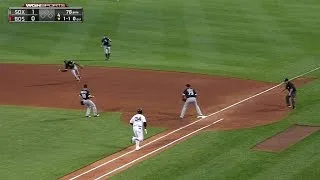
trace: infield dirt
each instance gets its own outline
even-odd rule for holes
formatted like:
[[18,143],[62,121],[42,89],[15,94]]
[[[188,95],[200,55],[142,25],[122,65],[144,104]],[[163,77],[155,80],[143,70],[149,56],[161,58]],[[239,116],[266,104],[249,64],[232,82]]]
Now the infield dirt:
[[[95,98],[93,100],[96,104],[99,111],[111,111],[122,112],[122,120],[125,124],[140,106],[143,110],[151,127],[165,127],[169,130],[148,139],[144,143],[150,142],[160,136],[192,122],[196,119],[194,107],[190,106],[184,120],[179,120],[179,114],[182,107],[181,94],[187,83],[191,84],[199,93],[198,102],[204,114],[210,114],[271,87],[276,84],[231,78],[184,73],[126,69],[94,67],[86,67],[80,70],[82,77],[80,82],[76,81],[70,72],[58,72],[59,65],[33,65],[1,64],[0,69],[0,83],[2,84],[0,96],[0,104],[42,107],[50,107],[85,110],[80,104],[78,94],[84,83],[88,85]],[[154,150],[220,118],[225,119],[209,128],[216,130],[224,130],[253,127],[268,124],[282,119],[290,110],[284,104],[285,93],[281,93],[282,87],[254,98],[184,129],[156,142],[151,145],[100,168],[85,174],[77,179],[93,179],[142,155]],[[132,150],[133,146],[68,175],[62,179],[68,179],[111,159]],[[298,79],[295,83],[299,86],[310,81],[309,79]],[[299,109],[299,100],[297,106]]]

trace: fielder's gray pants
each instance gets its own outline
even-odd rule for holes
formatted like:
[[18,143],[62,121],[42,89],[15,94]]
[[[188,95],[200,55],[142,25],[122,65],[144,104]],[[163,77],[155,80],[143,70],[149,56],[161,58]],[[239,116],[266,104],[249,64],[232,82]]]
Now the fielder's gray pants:
[[105,46],[103,46],[103,47],[105,54],[110,54],[111,52],[111,47]]
[[83,104],[87,107],[86,114],[86,116],[89,116],[91,112],[91,109],[93,111],[93,115],[97,115],[97,109],[95,104],[90,100],[83,100]]
[[286,102],[287,106],[292,105],[294,108],[296,103],[295,100],[296,96],[296,92],[292,92],[290,96],[288,94],[286,97]]
[[185,102],[182,109],[180,117],[183,118],[185,114],[187,108],[189,104],[194,104],[197,112],[198,116],[202,116],[202,113],[199,106],[198,107],[197,101],[195,97],[189,97]]
[[79,81],[80,79],[80,74],[77,66],[75,64],[74,67],[71,71],[74,77]]

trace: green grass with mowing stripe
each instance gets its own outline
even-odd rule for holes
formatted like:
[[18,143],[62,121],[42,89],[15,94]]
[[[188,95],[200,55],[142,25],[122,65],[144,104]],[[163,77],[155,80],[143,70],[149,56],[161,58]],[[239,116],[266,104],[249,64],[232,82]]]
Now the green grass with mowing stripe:
[[[119,3],[111,0],[104,1],[94,0],[70,0],[64,1],[73,6],[83,6],[85,13],[85,22],[80,24],[8,24],[5,10],[10,6],[20,6],[24,1],[3,1],[0,7],[3,16],[0,23],[0,62],[27,63],[61,63],[64,58],[72,58],[79,59],[81,63],[88,65],[145,68],[202,73],[236,77],[266,81],[279,81],[285,76],[292,76],[298,73],[306,71],[320,65],[318,58],[320,54],[317,48],[320,37],[319,27],[320,21],[316,13],[320,11],[319,2],[315,1],[304,3],[296,0],[274,1],[264,0],[260,1],[246,0],[233,1],[229,0],[203,0],[199,1],[185,0],[134,1],[124,0]],[[108,34],[113,41],[111,62],[105,63],[100,41],[104,33]]]
[[[30,108],[6,106],[0,106],[0,142],[1,146],[0,151],[1,156],[0,175],[0,179],[55,179],[90,163],[98,160],[130,145],[129,141],[133,134],[132,129],[129,125],[120,123],[120,113],[102,113],[101,117],[86,119],[80,111],[37,108]],[[148,137],[149,137],[161,131],[161,129],[148,128]]]
[[[318,16],[320,9],[320,2],[315,0],[304,2],[297,0],[201,0],[197,1],[187,0],[161,0],[157,1],[137,0],[123,0],[119,3],[112,0],[69,0],[63,1],[73,6],[83,6],[85,13],[85,22],[81,24],[8,24],[7,19],[7,8],[11,6],[19,6],[26,2],[22,0],[1,0],[0,8],[0,63],[29,63],[56,64],[67,58],[79,59],[82,64],[96,66],[129,67],[192,72],[227,76],[264,81],[279,81],[286,77],[292,77],[316,67],[320,66],[318,44],[320,40],[320,20]],[[319,155],[317,151],[319,142],[318,133],[280,154],[273,154],[247,151],[249,147],[295,122],[318,125],[319,113],[314,109],[319,109],[319,80],[306,88],[299,90],[298,99],[298,108],[287,120],[280,123],[253,129],[228,132],[204,133],[142,164],[114,178],[125,179],[137,177],[144,179],[200,179],[266,179],[270,178],[293,179],[301,179],[306,176],[313,180],[319,177]],[[8,111],[0,112],[5,118],[0,119],[1,137],[0,141],[1,147],[9,147],[0,150],[4,162],[0,170],[0,179],[14,178],[53,179],[67,172],[104,156],[128,144],[126,133],[132,133],[125,126],[115,127],[119,114],[106,114],[106,120],[115,120],[111,126],[101,119],[93,123],[76,119],[78,112],[23,109],[10,107]],[[101,36],[105,33],[113,40],[111,62],[105,62],[100,43]],[[121,136],[106,142],[106,130]],[[16,137],[28,137],[28,141],[19,141]],[[319,71],[312,75],[320,78]],[[47,121],[41,122],[42,117],[48,117]],[[19,156],[15,158],[11,153]]]
[[272,153],[249,150],[256,145],[256,144],[296,123],[300,124],[319,125],[320,110],[319,98],[317,89],[320,89],[320,80],[317,81],[300,90],[298,96],[298,105],[296,110],[290,114],[290,116],[283,121],[269,125],[263,126],[257,128],[220,132],[205,132],[177,145],[161,154],[143,162],[132,168],[111,178],[115,180],[126,179],[155,179],[173,179],[177,180],[181,179],[217,179],[221,180],[234,179],[250,179],[259,180],[278,179],[285,180],[304,179],[315,180],[319,178],[320,174],[320,156],[319,152],[320,144],[320,130],[307,138],[288,149],[280,153]]

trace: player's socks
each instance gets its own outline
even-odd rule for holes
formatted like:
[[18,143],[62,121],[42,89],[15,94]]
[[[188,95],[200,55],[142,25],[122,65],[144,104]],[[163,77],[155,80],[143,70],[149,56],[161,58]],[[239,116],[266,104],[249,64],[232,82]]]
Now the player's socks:
[[139,144],[141,143],[137,140],[135,141],[136,143],[136,149],[139,149],[140,148]]

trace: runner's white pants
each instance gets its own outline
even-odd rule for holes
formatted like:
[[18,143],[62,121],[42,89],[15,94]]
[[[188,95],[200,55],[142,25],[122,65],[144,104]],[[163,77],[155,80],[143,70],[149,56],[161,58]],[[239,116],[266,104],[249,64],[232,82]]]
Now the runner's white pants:
[[144,140],[143,129],[143,127],[141,126],[133,126],[133,132],[134,134],[133,141],[137,140],[141,142]]

